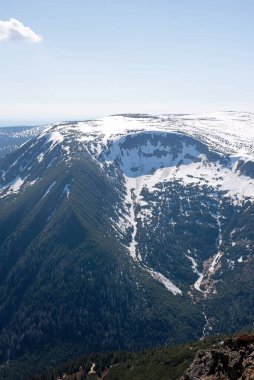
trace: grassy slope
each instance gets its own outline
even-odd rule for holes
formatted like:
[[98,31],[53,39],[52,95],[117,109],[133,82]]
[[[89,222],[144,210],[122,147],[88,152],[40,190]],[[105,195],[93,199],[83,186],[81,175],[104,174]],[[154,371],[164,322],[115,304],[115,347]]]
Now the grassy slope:
[[[32,380],[52,380],[64,375],[64,380],[80,380],[84,379],[91,380],[95,379],[114,380],[175,380],[180,378],[189,366],[198,350],[210,348],[221,340],[223,336],[217,336],[206,340],[188,343],[176,346],[170,346],[148,350],[144,350],[136,353],[122,353],[92,354],[82,358],[67,363],[60,368],[52,371],[46,375],[33,376]],[[93,362],[96,363],[96,370],[98,375],[87,375]],[[82,366],[83,370],[80,369]]]

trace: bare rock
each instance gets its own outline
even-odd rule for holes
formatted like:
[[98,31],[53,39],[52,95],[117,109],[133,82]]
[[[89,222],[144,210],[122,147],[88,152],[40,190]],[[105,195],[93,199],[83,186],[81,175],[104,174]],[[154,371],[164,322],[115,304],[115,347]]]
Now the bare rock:
[[254,335],[243,335],[233,339],[228,339],[218,348],[210,350],[202,350],[198,351],[193,362],[181,380],[254,380]]

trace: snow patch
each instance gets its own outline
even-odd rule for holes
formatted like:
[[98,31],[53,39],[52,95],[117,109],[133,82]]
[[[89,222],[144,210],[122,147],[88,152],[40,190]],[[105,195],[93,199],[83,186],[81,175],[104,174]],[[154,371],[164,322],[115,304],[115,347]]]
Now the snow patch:
[[45,144],[49,144],[50,143],[51,145],[49,149],[49,151],[53,150],[55,147],[57,145],[63,142],[64,138],[64,137],[60,132],[56,130],[57,131],[52,131],[52,132],[48,134]]
[[55,186],[56,182],[55,180],[48,188],[44,195],[43,195],[42,199],[44,199],[49,193],[54,186]]
[[43,161],[42,160],[44,159],[44,153],[40,153],[37,158],[37,159],[39,163]]
[[65,194],[68,199],[70,195],[70,184],[66,184],[63,190],[62,195],[63,197]]
[[162,283],[166,288],[168,290],[175,295],[182,295],[182,291],[167,278],[160,273],[153,270],[152,269],[145,266],[147,272],[155,279]]
[[160,273],[150,268],[142,262],[142,258],[138,251],[138,244],[136,240],[137,226],[137,222],[135,212],[135,207],[136,203],[140,201],[141,197],[141,192],[144,185],[140,178],[129,178],[125,175],[126,194],[125,201],[125,205],[129,206],[126,211],[126,219],[128,223],[128,226],[132,228],[132,233],[131,235],[132,239],[128,248],[131,256],[140,266],[143,269],[148,273],[156,280],[163,284],[166,288],[168,290],[175,295],[182,295],[182,291],[176,286],[170,280]]
[[25,181],[25,180],[18,176],[11,182],[7,184],[1,188],[0,189],[0,194],[7,190],[8,188],[8,191],[3,194],[0,198],[3,198],[9,195],[14,194],[19,192],[21,188]]

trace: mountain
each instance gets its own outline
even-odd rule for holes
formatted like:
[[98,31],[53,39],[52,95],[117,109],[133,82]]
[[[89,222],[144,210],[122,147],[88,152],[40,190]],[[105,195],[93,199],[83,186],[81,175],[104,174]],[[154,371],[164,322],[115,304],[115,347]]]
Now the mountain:
[[36,136],[42,131],[44,127],[39,126],[37,127],[24,127],[20,126],[18,127],[0,127],[0,158],[4,157],[7,154],[18,148],[30,139]]
[[254,282],[253,252],[254,210],[254,115],[249,113],[224,112],[208,115],[117,115],[97,120],[56,124],[46,128],[40,134],[0,161],[0,304],[0,355],[2,362],[17,359],[29,353],[36,353],[44,359],[42,366],[56,363],[84,352],[135,349],[170,343],[177,343],[219,333],[235,331],[253,326]]

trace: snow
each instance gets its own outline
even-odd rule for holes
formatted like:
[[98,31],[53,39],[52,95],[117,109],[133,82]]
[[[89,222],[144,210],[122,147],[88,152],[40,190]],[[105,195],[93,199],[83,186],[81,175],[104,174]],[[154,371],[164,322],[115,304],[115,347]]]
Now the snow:
[[135,216],[134,204],[135,205],[133,198],[135,196],[132,192],[132,188],[130,186],[126,186],[127,190],[126,200],[125,204],[130,204],[129,217],[128,219],[129,223],[133,230],[131,236],[131,242],[129,248],[130,253],[132,258],[136,261],[141,261],[141,257],[138,255],[137,250],[137,242],[135,239],[137,231],[137,222]]
[[[121,138],[113,143],[105,156],[106,161],[112,162],[116,161],[120,162],[121,168],[126,176],[131,178],[136,177],[145,177],[140,179],[140,182],[145,182],[151,192],[153,187],[160,182],[171,181],[182,181],[185,185],[194,184],[201,186],[210,186],[220,191],[224,196],[229,197],[234,204],[238,204],[248,198],[254,199],[254,179],[243,175],[233,170],[233,163],[236,157],[231,157],[230,161],[232,165],[224,166],[218,161],[214,162],[210,162],[204,154],[200,153],[194,145],[186,145],[183,141],[181,153],[174,159],[170,147],[162,147],[159,141],[156,146],[152,145],[149,140],[146,145],[130,149],[122,149],[121,144],[124,140]],[[155,156],[159,152],[163,152],[162,156]],[[157,132],[151,131],[152,136]],[[164,131],[162,138],[166,135]]]
[[205,323],[203,329],[203,333],[201,339],[202,340],[213,330],[211,324],[210,326],[210,322],[204,310],[202,313],[205,319]]
[[[210,162],[204,154],[199,152],[195,145],[186,145],[183,141],[182,148],[178,155],[173,157],[170,147],[165,147],[158,141],[154,146],[148,137],[147,144],[140,146],[127,149],[123,149],[121,145],[126,139],[121,137],[114,140],[109,144],[109,148],[105,154],[105,159],[110,163],[119,162],[120,166],[124,175],[127,194],[125,204],[130,206],[126,213],[127,225],[132,227],[132,237],[129,249],[131,257],[136,261],[141,263],[141,258],[138,252],[138,244],[136,240],[137,230],[137,218],[141,219],[142,225],[149,224],[152,217],[152,209],[147,209],[141,194],[144,188],[151,193],[158,190],[157,185],[171,182],[180,181],[184,185],[209,186],[217,195],[228,197],[232,203],[237,204],[241,203],[248,197],[254,200],[254,180],[250,178],[240,175],[232,169],[233,165],[222,166],[220,162]],[[217,251],[211,259],[209,267],[201,274],[197,269],[197,263],[193,257],[187,256],[192,263],[192,270],[199,276],[193,286],[199,292],[205,293],[212,291],[212,286],[206,292],[201,289],[203,282],[209,280],[219,267],[222,256],[221,247],[222,242],[220,213],[214,215],[218,225],[218,232]],[[161,281],[166,286],[164,281],[160,275],[153,275],[153,277]],[[138,214],[135,216],[135,209],[137,205],[142,206]],[[163,152],[163,156],[154,154],[155,151]],[[152,129],[150,137],[158,133]],[[109,141],[109,137],[104,141],[104,145]],[[124,219],[121,219],[121,225],[124,226]],[[235,161],[235,157],[232,157],[230,163]],[[147,270],[151,275],[152,273],[149,267]],[[162,138],[167,134],[163,131]],[[138,168],[134,172],[133,168]],[[174,223],[172,219],[172,228]]]
[[46,139],[45,144],[49,144],[50,142],[50,146],[49,150],[53,150],[55,147],[57,145],[63,142],[64,138],[64,136],[57,130],[55,131],[53,131],[48,134]]
[[214,257],[210,266],[209,269],[208,269],[211,274],[214,274],[216,270],[216,268],[219,263],[222,256],[222,252],[218,252]]
[[221,251],[222,241],[222,234],[221,221],[221,217],[219,209],[217,215],[215,215],[215,218],[217,222],[218,228],[217,248],[218,252],[216,253],[208,270],[211,274],[214,274],[219,263],[221,258],[222,258],[223,254]]
[[22,185],[23,185],[24,181],[24,180],[19,177],[18,176],[14,183],[10,186],[9,191],[14,193],[18,192]]
[[125,135],[142,131],[179,132],[197,138],[211,146],[213,150],[232,155],[237,154],[242,157],[254,158],[253,146],[254,144],[254,114],[237,112],[218,112],[218,113],[199,115],[162,115],[155,117],[147,115],[144,117],[141,116],[137,118],[126,115],[118,116],[111,116],[96,120],[85,122],[80,122],[73,126],[65,126],[73,132],[77,132],[79,140],[85,142],[98,139],[104,147],[108,141],[114,141]]
[[155,279],[162,283],[166,288],[168,290],[175,295],[182,295],[182,291],[167,278],[160,273],[155,271],[150,268],[146,267],[147,272]]
[[90,370],[88,373],[89,375],[94,374],[96,373],[95,369],[96,365],[96,363],[92,363]]
[[29,182],[26,182],[26,186],[32,186],[37,182],[39,181],[39,178],[36,178],[36,179]]
[[[218,228],[217,247],[216,245],[217,250],[215,254],[208,260],[204,264],[204,269],[202,273],[196,273],[199,275],[198,279],[194,284],[194,288],[205,295],[205,296],[215,290],[213,284],[212,277],[220,267],[220,263],[222,256],[223,258],[223,253],[221,249],[223,240],[222,233],[221,220],[220,207],[220,203],[216,214],[211,215],[215,218]],[[205,279],[206,285],[206,289],[204,292],[201,287]],[[231,269],[234,263],[230,262],[229,266]],[[218,195],[219,194],[214,194],[214,200]]]
[[[237,173],[233,173],[227,168],[223,168],[213,163],[208,165],[204,158],[203,158],[201,163],[193,162],[188,165],[181,165],[181,167],[173,166],[165,168],[161,168],[157,169],[155,176],[146,175],[146,182],[150,188],[154,186],[156,183],[164,181],[182,181],[185,185],[192,184],[202,186],[209,186],[221,191],[224,192],[224,196],[230,197],[233,204],[238,204],[245,199],[248,198],[254,199],[254,180],[248,177],[241,176]],[[220,174],[218,177],[218,167],[220,170]],[[149,186],[148,182],[152,185]]]
[[227,261],[229,269],[233,270],[235,266],[235,262],[236,261],[227,259]]
[[[57,145],[61,144],[61,154],[67,163],[69,158],[79,152],[85,156],[89,155],[106,173],[106,166],[119,166],[124,178],[126,193],[124,201],[124,213],[120,214],[118,220],[112,221],[116,233],[124,235],[131,229],[131,242],[127,248],[131,258],[144,270],[174,294],[181,294],[181,290],[175,286],[172,282],[160,273],[155,271],[144,263],[138,249],[138,226],[137,221],[141,221],[143,226],[150,224],[154,216],[152,207],[145,202],[141,194],[144,188],[149,193],[154,193],[158,191],[158,184],[163,186],[168,182],[201,187],[208,187],[220,196],[227,197],[233,204],[240,205],[248,199],[254,202],[254,179],[243,175],[236,169],[239,161],[254,161],[254,114],[239,112],[219,112],[205,115],[162,115],[152,116],[146,115],[135,117],[128,115],[117,115],[90,121],[58,124],[44,128],[38,139],[43,142],[44,148],[38,152],[37,160],[40,164]],[[219,231],[216,251],[204,267],[203,272],[199,273],[197,261],[189,251],[186,257],[190,260],[192,270],[198,277],[194,285],[195,289],[202,292],[201,285],[214,274],[218,268],[223,254],[221,248],[222,240],[219,214],[215,214]],[[2,179],[5,183],[5,177],[9,178],[10,170],[15,169],[12,180],[3,184],[0,190],[4,196],[25,189],[25,180],[17,176],[17,170],[24,170],[24,178],[29,172],[29,167],[21,167],[23,153],[6,171],[2,170]],[[170,146],[163,144],[162,140],[167,136],[178,136],[182,134],[193,138],[193,144],[183,142],[178,154],[173,154]],[[211,152],[217,152],[220,156],[229,158],[226,163],[219,160],[209,160],[204,153],[199,151],[200,142],[206,144]],[[127,137],[137,136],[141,133],[147,135],[144,144],[140,146],[124,145]],[[70,194],[70,184],[64,186],[62,194],[68,198]],[[53,182],[44,194],[43,199],[50,192],[56,182]],[[50,158],[48,168],[61,156]],[[169,222],[169,228],[174,228],[175,222],[173,218]],[[26,177],[30,180],[26,184],[33,184],[34,177]],[[189,210],[182,210],[187,215]]]
[[[208,186],[216,192],[230,199],[232,203],[239,204],[249,198],[254,200],[254,179],[242,175],[235,171],[235,163],[242,159],[247,157],[249,143],[246,141],[246,149],[235,142],[241,133],[238,128],[233,129],[234,133],[232,137],[232,131],[226,129],[231,127],[230,120],[227,120],[227,126],[217,125],[218,117],[212,116],[195,119],[176,117],[170,120],[165,117],[165,123],[151,118],[147,120],[115,116],[88,123],[78,123],[78,129],[83,135],[79,137],[79,143],[92,144],[95,140],[97,145],[90,150],[95,154],[103,154],[103,159],[112,164],[118,162],[124,175],[126,188],[126,215],[119,220],[119,229],[132,227],[131,240],[129,247],[130,256],[137,262],[141,263],[141,258],[138,251],[137,232],[137,217],[142,221],[142,225],[149,224],[152,217],[152,210],[148,208],[141,195],[142,189],[146,188],[151,193],[157,190],[157,184],[179,181],[186,185]],[[187,145],[183,141],[182,148],[177,157],[173,156],[169,146],[163,146],[159,140],[153,145],[149,136],[158,135],[164,137],[169,133],[184,133],[207,143],[211,144],[211,130],[214,140],[213,148],[224,155],[230,153],[228,164],[224,165],[218,161],[211,162],[204,154],[199,152],[194,141],[193,145]],[[148,134],[147,142],[142,146],[128,148],[121,148],[127,136],[142,133]],[[211,259],[208,271],[210,275],[214,274],[218,267],[222,256],[221,248],[220,222],[218,218],[219,235],[218,240],[218,250]],[[201,286],[207,274],[197,271],[197,264],[194,257],[188,256],[192,263],[192,270],[199,276],[194,285],[195,289],[202,292]],[[142,206],[140,212],[135,214],[136,205]],[[252,131],[253,137],[253,128],[248,127],[248,132]],[[153,275],[158,279],[162,281],[161,277]],[[218,138],[222,132],[223,139]],[[219,142],[216,149],[215,143]],[[254,120],[252,116],[252,126]],[[204,128],[208,124],[208,129]],[[154,154],[159,152],[163,154]]]
[[193,285],[196,290],[202,293],[204,293],[204,292],[201,288],[202,283],[204,278],[204,274],[203,273],[199,273],[199,276],[197,280],[194,284],[195,285]]
[[[141,176],[146,176],[145,181],[151,191],[156,183],[170,180],[173,181],[178,180],[186,184],[196,184],[200,186],[210,186],[224,193],[224,196],[229,197],[234,204],[239,204],[248,198],[254,199],[254,180],[235,171],[237,164],[240,160],[248,161],[254,159],[254,114],[239,112],[219,112],[202,115],[159,115],[155,116],[141,115],[134,117],[127,115],[116,115],[90,121],[57,124],[44,130],[41,136],[46,137],[46,144],[50,143],[50,150],[65,140],[63,151],[71,156],[71,148],[68,144],[74,139],[84,151],[88,152],[103,170],[102,158],[112,162],[117,158],[121,158],[123,173],[129,177],[133,177],[137,174]],[[208,145],[211,151],[215,151],[230,158],[229,165],[223,166],[217,162],[208,162],[206,157],[197,150],[195,146],[187,146],[183,144],[182,154],[173,159],[170,149],[159,142],[154,146],[149,139],[147,144],[141,147],[142,156],[139,149],[122,150],[119,144],[125,141],[126,136],[135,135],[145,133],[151,136],[157,134],[162,136],[170,133],[187,135]],[[197,158],[202,162],[191,161],[190,156]],[[162,152],[161,157],[155,157],[154,152]],[[133,172],[133,168],[138,168],[138,172]],[[144,159],[143,154],[149,154]],[[44,159],[41,154],[38,159]]]
[[[192,269],[194,273],[199,274],[198,269],[197,271],[198,264],[194,258],[190,256],[186,255],[185,254],[186,258],[187,258],[191,261],[192,265]],[[190,253],[189,251],[188,253]]]
[[56,211],[55,209],[48,217],[47,220],[48,223],[54,215]]
[[[135,205],[137,201],[141,198],[140,192],[143,187],[143,183],[139,185],[134,178],[129,178],[125,176],[126,193],[125,204],[131,207],[125,211],[127,211],[125,217],[127,221],[129,227],[132,227],[132,239],[130,244],[128,248],[131,256],[140,266],[144,270],[152,276],[156,280],[163,284],[172,294],[177,295],[182,295],[182,291],[167,278],[163,275],[144,264],[141,256],[138,252],[138,244],[136,240],[137,226],[137,222],[135,212]],[[122,228],[122,225],[118,227]],[[139,178],[136,180],[139,181]],[[120,222],[123,223],[123,220]]]
[[70,184],[66,184],[62,193],[62,196],[66,195],[67,198],[69,198],[70,194]]
[[237,154],[243,157],[254,158],[254,153],[253,149],[254,143],[254,114],[245,112],[218,112],[202,115],[182,115],[173,117],[174,124],[179,124],[175,127],[177,131],[181,127],[182,132],[199,137],[203,141],[213,148],[214,150],[230,154]]
[[43,161],[42,160],[44,159],[44,153],[40,153],[37,158],[37,159],[39,163]]
[[[191,267],[194,273],[198,275],[198,278],[194,284],[195,285],[193,285],[196,290],[202,293],[204,293],[203,292],[200,287],[201,287],[204,276],[201,272],[199,272],[197,268],[198,268],[198,264],[194,258],[188,255],[184,255],[191,261],[192,265],[192,267]],[[190,253],[190,251],[187,252]]]
[[44,195],[43,195],[42,199],[44,199],[49,193],[54,186],[55,186],[56,182],[55,180],[48,188]]
[[[3,198],[9,195],[14,194],[19,192],[21,188],[25,181],[25,179],[23,179],[19,176],[18,176],[11,182],[0,188],[0,194],[4,192],[5,192],[0,198]],[[8,190],[7,191],[7,192],[4,191]]]

